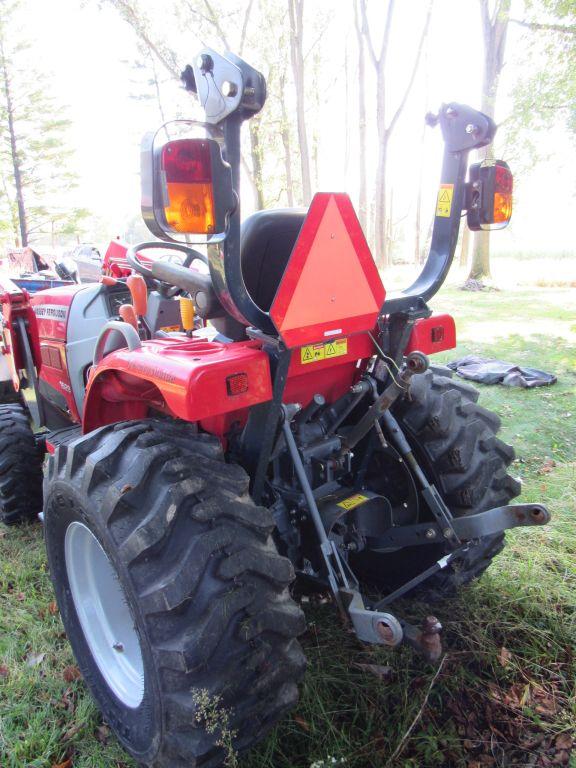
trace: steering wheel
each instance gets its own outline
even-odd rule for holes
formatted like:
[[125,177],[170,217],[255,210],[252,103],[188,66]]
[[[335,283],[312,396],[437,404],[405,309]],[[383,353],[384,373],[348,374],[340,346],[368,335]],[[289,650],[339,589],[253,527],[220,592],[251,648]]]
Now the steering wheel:
[[162,295],[167,298],[171,298],[185,292],[181,287],[171,285],[155,277],[150,267],[141,262],[139,258],[138,253],[144,250],[151,249],[159,249],[177,251],[184,253],[185,257],[180,266],[186,268],[190,266],[194,260],[198,260],[208,265],[207,257],[200,252],[188,246],[178,243],[174,243],[159,241],[153,241],[138,244],[129,247],[126,253],[126,258],[129,264],[136,272],[144,277],[148,283]]

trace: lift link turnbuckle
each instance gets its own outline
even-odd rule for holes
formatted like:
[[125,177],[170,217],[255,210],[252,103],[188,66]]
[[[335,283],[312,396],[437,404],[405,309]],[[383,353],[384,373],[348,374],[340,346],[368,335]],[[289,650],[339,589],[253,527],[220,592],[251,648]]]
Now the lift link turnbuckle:
[[376,399],[372,405],[361,419],[347,434],[344,441],[343,450],[349,450],[355,447],[368,433],[373,426],[382,416],[408,388],[412,376],[423,373],[429,368],[429,361],[426,355],[417,351],[409,354],[400,368],[396,378],[393,377],[391,382]]

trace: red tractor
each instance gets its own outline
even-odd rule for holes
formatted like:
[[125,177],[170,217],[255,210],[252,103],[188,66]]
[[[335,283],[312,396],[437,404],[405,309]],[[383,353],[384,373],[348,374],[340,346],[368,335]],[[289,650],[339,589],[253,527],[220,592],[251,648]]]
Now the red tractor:
[[[145,138],[142,153],[143,217],[157,240],[128,249],[131,276],[46,290],[32,298],[3,279],[3,353],[9,360],[16,403],[0,405],[0,491],[2,520],[9,525],[43,513],[49,568],[65,628],[88,688],[124,747],[141,765],[157,768],[216,765],[259,740],[296,701],[306,661],[297,638],[305,628],[305,617],[289,591],[296,574],[307,586],[330,591],[338,609],[362,642],[394,647],[406,641],[432,658],[438,656],[440,627],[432,617],[416,628],[391,612],[393,601],[411,591],[444,596],[482,574],[503,547],[506,528],[546,524],[550,514],[539,504],[509,505],[521,487],[507,472],[514,452],[497,437],[500,419],[477,404],[478,392],[428,361],[428,354],[455,347],[455,323],[449,315],[434,316],[426,304],[443,283],[452,261],[463,210],[472,229],[506,225],[511,213],[512,178],[505,163],[467,166],[470,152],[491,142],[496,127],[489,117],[460,104],[445,104],[428,122],[441,128],[445,150],[430,253],[419,279],[402,294],[387,296],[350,200],[345,194],[317,193],[308,210],[265,210],[240,221],[240,125],[263,108],[266,92],[264,77],[238,57],[206,49],[182,75],[186,87],[197,94],[206,115],[204,124],[179,122]],[[171,259],[150,255],[161,246]],[[208,256],[192,246],[202,240]]]

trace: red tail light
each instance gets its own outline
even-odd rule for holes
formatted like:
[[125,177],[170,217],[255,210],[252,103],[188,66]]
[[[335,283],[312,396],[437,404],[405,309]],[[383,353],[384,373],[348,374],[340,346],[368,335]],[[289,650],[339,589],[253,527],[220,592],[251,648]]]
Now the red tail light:
[[215,230],[215,221],[210,150],[206,142],[193,139],[184,139],[170,142],[163,147],[161,153],[161,170],[164,175],[166,187],[166,199],[164,203],[164,211],[167,224],[174,232],[187,233],[212,234]]
[[220,145],[214,138],[180,138],[158,145],[153,134],[144,137],[141,156],[142,212],[146,224],[157,237],[182,243],[182,238],[176,238],[171,235],[197,235],[210,240],[222,239],[227,232],[228,218],[237,205],[237,197],[233,189],[230,165],[223,160]]

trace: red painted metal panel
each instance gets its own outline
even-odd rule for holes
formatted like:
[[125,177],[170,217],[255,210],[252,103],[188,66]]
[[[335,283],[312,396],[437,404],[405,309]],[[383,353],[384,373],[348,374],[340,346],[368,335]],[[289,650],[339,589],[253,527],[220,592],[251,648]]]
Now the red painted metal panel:
[[428,318],[417,320],[414,325],[407,346],[405,350],[405,354],[415,351],[420,351],[426,354],[430,354],[455,348],[456,346],[456,333],[455,322],[452,316],[448,314],[442,314]]
[[[126,349],[117,350],[106,356],[90,375],[84,412],[84,431],[89,431],[102,424],[117,420],[118,404],[125,403],[124,410],[152,406],[189,422],[197,422],[227,413],[240,411],[272,398],[271,380],[268,355],[260,350],[258,342],[242,342],[227,344],[192,339],[179,342],[167,339],[143,342],[142,347],[131,352]],[[247,374],[247,390],[236,394],[228,394],[226,378],[240,373]]]
[[385,295],[384,288],[349,197],[343,194],[319,193],[314,198],[270,310],[271,317],[285,344],[290,348],[374,329]]
[[30,303],[35,314],[40,338],[66,341],[66,335],[69,311],[75,294],[86,286],[74,284],[39,292],[32,297]]

